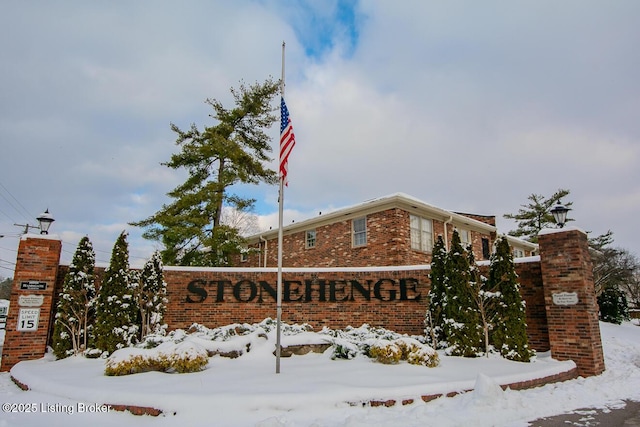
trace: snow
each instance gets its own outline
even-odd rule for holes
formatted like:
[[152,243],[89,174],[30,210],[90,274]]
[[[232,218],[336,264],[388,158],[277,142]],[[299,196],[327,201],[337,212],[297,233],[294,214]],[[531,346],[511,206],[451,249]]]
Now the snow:
[[580,228],[573,226],[566,226],[562,228],[549,228],[541,229],[538,233],[539,237],[541,235],[560,233],[571,231],[578,231],[586,235],[588,234],[587,232]]
[[[49,356],[39,360],[18,363],[11,372],[15,378],[31,387],[30,391],[23,392],[11,382],[9,373],[0,373],[0,401],[32,413],[0,412],[0,426],[120,426],[251,426],[274,427],[307,426],[415,426],[432,425],[437,418],[437,426],[526,426],[534,419],[588,407],[621,407],[624,400],[640,400],[640,328],[628,321],[620,325],[600,323],[607,370],[599,376],[572,380],[523,391],[501,390],[498,384],[545,376],[570,369],[574,363],[554,361],[546,354],[539,354],[533,363],[510,362],[498,357],[467,359],[440,355],[441,365],[435,368],[406,364],[382,365],[360,355],[350,360],[331,360],[330,352],[281,358],[281,374],[275,374],[273,330],[267,333],[268,337],[253,335],[238,337],[237,347],[251,343],[251,350],[236,359],[213,356],[204,371],[190,374],[172,374],[153,372],[117,377],[103,376],[105,360],[76,357],[55,361]],[[163,414],[158,417],[132,415],[128,412],[104,411],[103,403],[133,404],[163,409]],[[416,398],[413,404],[388,407],[374,407],[361,403],[365,401]],[[472,389],[476,390],[451,397],[444,397],[425,403],[417,397],[426,394]],[[327,337],[309,332],[300,336],[303,343],[321,343]],[[287,336],[286,343],[296,341],[292,336]]]

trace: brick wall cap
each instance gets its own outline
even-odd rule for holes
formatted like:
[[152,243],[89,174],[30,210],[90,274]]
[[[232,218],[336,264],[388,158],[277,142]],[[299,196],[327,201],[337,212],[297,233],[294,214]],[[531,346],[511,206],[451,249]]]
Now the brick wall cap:
[[587,233],[583,230],[579,228],[574,226],[570,226],[570,227],[559,228],[553,229],[548,228],[540,230],[538,234],[538,236],[546,235],[551,234],[557,233],[561,233],[573,231],[578,231],[585,235],[587,235]]
[[[371,272],[431,270],[431,264],[422,264],[420,265],[394,266],[378,266],[368,267],[364,266],[358,267],[283,267],[281,272],[288,273],[307,273],[320,272],[324,273],[333,272]],[[167,271],[200,272],[237,273],[274,273],[278,271],[277,267],[202,267],[180,266],[164,266],[162,270]]]
[[[540,262],[540,258],[539,254],[534,256],[522,257],[513,258],[514,265],[515,264]],[[479,266],[490,266],[491,262],[490,260],[482,260],[475,263]]]
[[29,234],[24,234],[21,236],[21,240],[36,239],[50,240],[54,240],[61,241],[61,238],[56,234],[43,234],[27,233]]

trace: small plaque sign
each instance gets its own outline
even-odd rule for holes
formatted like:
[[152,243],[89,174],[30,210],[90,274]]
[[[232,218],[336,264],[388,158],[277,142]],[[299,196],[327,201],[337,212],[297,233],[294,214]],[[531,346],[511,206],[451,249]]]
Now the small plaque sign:
[[44,300],[44,296],[42,295],[20,295],[18,298],[18,302],[19,306],[34,307],[39,307],[43,305]]
[[552,294],[553,303],[556,305],[567,306],[576,305],[579,301],[577,292],[562,292],[560,293],[556,293]]
[[37,331],[38,325],[40,314],[40,308],[20,308],[18,316],[18,321],[16,329],[18,331]]
[[46,290],[47,288],[47,283],[45,282],[33,281],[24,281],[26,282],[21,282],[20,286],[20,290]]

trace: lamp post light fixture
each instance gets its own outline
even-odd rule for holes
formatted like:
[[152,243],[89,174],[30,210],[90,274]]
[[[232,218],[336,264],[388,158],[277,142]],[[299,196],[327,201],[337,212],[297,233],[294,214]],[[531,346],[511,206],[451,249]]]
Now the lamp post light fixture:
[[35,228],[40,229],[40,234],[44,235],[48,234],[48,231],[51,225],[55,220],[52,215],[47,210],[39,215],[36,219],[38,220],[39,224],[38,226],[34,225],[26,224],[13,224],[16,226],[25,227],[24,233],[27,234],[29,233],[29,228]]
[[51,225],[55,220],[51,214],[49,212],[47,208],[39,217],[37,217],[38,223],[39,221],[40,234],[48,234],[48,229],[49,229]]
[[558,201],[555,207],[551,211],[555,221],[559,228],[563,228],[566,222],[567,213],[571,209],[564,206]]

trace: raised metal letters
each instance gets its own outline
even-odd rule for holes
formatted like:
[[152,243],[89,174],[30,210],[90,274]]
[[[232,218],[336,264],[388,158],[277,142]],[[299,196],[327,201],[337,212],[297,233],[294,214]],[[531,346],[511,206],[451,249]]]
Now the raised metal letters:
[[[419,282],[416,278],[390,279],[383,278],[376,280],[367,280],[363,282],[355,280],[283,280],[283,302],[344,302],[360,300],[370,301],[373,299],[385,302],[402,301],[420,301],[421,295],[418,290]],[[209,297],[215,295],[215,302],[220,303],[235,301],[245,303],[263,303],[266,299],[276,302],[276,287],[265,281],[254,282],[247,279],[242,279],[233,284],[230,280],[213,280],[195,279],[188,283],[186,303],[202,303]]]

